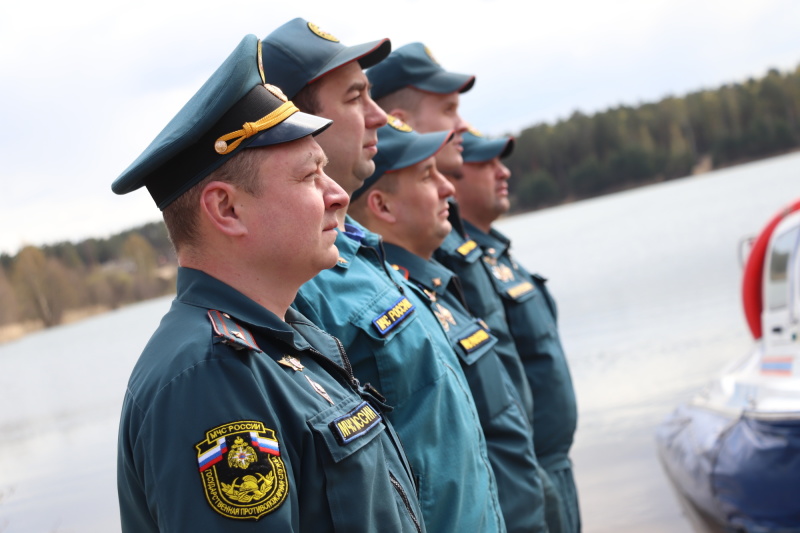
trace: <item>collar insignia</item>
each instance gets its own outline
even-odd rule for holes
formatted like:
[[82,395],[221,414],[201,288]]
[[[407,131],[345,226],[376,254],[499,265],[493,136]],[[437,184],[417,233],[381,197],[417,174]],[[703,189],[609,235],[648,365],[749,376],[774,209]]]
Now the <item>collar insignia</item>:
[[236,323],[228,314],[215,310],[209,310],[207,314],[212,324],[215,339],[232,347],[237,350],[253,350],[258,352],[262,352],[251,333],[245,328]]

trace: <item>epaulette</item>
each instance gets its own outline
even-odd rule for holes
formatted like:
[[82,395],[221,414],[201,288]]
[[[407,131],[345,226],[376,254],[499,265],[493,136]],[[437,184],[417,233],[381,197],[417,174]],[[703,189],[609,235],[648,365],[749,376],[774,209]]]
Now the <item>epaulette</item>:
[[263,352],[258,346],[252,334],[245,328],[236,323],[228,314],[215,310],[208,310],[208,316],[213,326],[215,337],[219,341],[232,347],[237,350],[247,349]]

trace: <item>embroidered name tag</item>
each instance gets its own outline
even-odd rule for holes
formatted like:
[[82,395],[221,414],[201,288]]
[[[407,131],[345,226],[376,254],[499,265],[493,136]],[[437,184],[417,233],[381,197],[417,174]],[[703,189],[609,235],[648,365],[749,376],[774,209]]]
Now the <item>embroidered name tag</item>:
[[402,297],[383,313],[372,320],[373,323],[381,335],[385,335],[394,327],[408,317],[415,307],[406,297]]
[[340,445],[344,445],[364,435],[381,422],[382,417],[370,404],[365,401],[345,415],[332,421],[329,425]]
[[473,250],[477,247],[477,243],[473,240],[469,240],[457,248],[457,252],[463,256],[466,256]]
[[489,333],[483,329],[478,329],[478,330],[459,340],[458,343],[469,353],[480,347],[491,339]]
[[535,287],[531,283],[526,281],[514,286],[507,290],[507,293],[510,297],[515,299],[522,295],[527,293],[533,291]]

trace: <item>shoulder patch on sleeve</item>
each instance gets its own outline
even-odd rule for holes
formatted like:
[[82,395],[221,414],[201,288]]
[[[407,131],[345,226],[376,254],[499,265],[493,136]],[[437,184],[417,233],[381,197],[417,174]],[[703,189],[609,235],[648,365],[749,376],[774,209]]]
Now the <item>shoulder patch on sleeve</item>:
[[223,313],[217,310],[209,310],[208,315],[213,327],[215,336],[223,343],[231,346],[237,350],[247,349],[262,352],[251,333],[245,328],[236,323],[227,313]]
[[281,457],[280,447],[275,431],[266,427],[262,421],[243,420],[220,425],[206,432],[205,438],[195,445],[200,476],[207,502],[219,514],[232,519],[251,519],[256,520],[278,508],[286,499],[289,489],[289,483],[285,465]]

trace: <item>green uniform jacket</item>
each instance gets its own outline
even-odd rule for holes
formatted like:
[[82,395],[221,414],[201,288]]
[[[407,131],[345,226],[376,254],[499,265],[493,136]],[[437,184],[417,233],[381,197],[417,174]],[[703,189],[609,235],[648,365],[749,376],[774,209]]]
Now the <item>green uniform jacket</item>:
[[410,281],[418,285],[428,296],[428,304],[438,319],[460,361],[475,401],[487,445],[488,455],[497,481],[500,501],[507,529],[511,533],[538,532],[549,531],[545,522],[543,494],[533,442],[533,434],[514,387],[496,352],[497,340],[489,331],[485,323],[469,314],[466,309],[458,278],[450,271],[433,259],[427,261],[398,246],[387,243],[385,247],[388,262]]
[[363,390],[349,372],[349,363],[337,340],[308,322],[303,316],[290,308],[284,321],[227,285],[199,271],[181,267],[178,274],[178,295],[144,350],[131,375],[122,410],[118,452],[118,489],[123,532],[225,532],[242,531],[343,532],[424,531],[410,468],[396,434],[386,420],[380,399]]
[[[468,236],[478,244],[482,251],[481,262],[487,271],[497,293],[502,299],[508,325],[534,396],[534,439],[537,458],[559,490],[567,515],[567,531],[580,531],[580,514],[569,453],[577,423],[577,406],[570,373],[558,332],[556,303],[545,286],[546,279],[536,274],[531,274],[511,258],[509,239],[493,228],[488,235],[464,220],[464,227]],[[468,292],[467,301],[472,301]]]
[[362,382],[374,385],[395,409],[388,415],[401,438],[419,486],[419,498],[427,529],[439,533],[486,532],[505,531],[494,479],[474,402],[459,362],[437,320],[427,307],[425,294],[406,281],[384,261],[383,248],[379,237],[348,218],[348,234],[339,233],[336,242],[341,258],[336,266],[321,273],[301,288],[294,305],[312,321],[341,339],[352,362],[355,374]]

